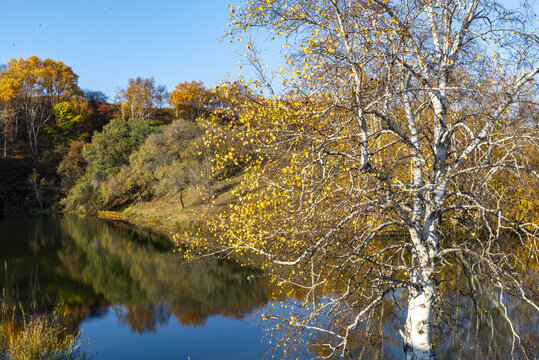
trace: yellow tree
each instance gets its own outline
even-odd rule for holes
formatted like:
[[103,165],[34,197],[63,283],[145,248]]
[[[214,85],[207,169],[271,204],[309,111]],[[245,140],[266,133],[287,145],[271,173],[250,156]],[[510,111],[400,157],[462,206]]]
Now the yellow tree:
[[169,104],[175,108],[177,117],[183,119],[190,121],[195,121],[200,119],[209,118],[221,123],[225,123],[234,120],[238,115],[236,108],[240,106],[242,101],[247,95],[247,89],[243,84],[235,83],[220,84],[218,87],[211,89],[206,88],[202,82],[191,81],[178,84],[175,89],[169,96]]
[[3,151],[3,156],[7,157],[7,145],[8,139],[11,135],[12,140],[16,133],[15,118],[14,101],[19,85],[18,80],[6,78],[0,73],[0,120],[2,132],[4,150]]
[[146,120],[152,117],[155,109],[163,106],[167,98],[167,91],[165,85],[156,85],[154,78],[144,78],[138,77],[134,79],[130,78],[128,81],[128,86],[124,89],[118,90],[117,99],[121,107],[122,119],[137,118],[137,119]]
[[54,118],[52,107],[56,104],[69,99],[80,94],[80,90],[78,86],[78,77],[71,68],[62,62],[49,59],[42,60],[35,56],[24,59],[11,59],[2,72],[0,80],[4,86],[9,86],[15,93],[12,110],[16,113],[15,125],[16,129],[20,120],[25,127],[31,152],[38,152],[38,137],[44,126]]
[[208,114],[211,101],[211,92],[205,87],[201,81],[192,81],[190,82],[185,82],[179,83],[169,95],[169,104],[175,108],[177,118],[189,121],[195,121],[200,117]]
[[[539,71],[537,30],[526,7],[511,12],[495,1],[471,0],[412,1],[276,0],[251,0],[231,9],[232,37],[246,40],[246,49],[256,69],[262,69],[250,33],[263,29],[283,43],[283,95],[269,99],[254,97],[240,108],[239,119],[208,134],[207,144],[221,149],[214,157],[214,174],[220,176],[231,166],[243,164],[245,171],[244,185],[236,191],[238,199],[210,225],[219,241],[219,251],[253,252],[267,258],[267,270],[285,286],[303,289],[307,304],[302,312],[288,318],[287,325],[297,331],[316,332],[324,339],[322,356],[353,354],[353,335],[376,314],[376,310],[392,293],[405,295],[407,314],[401,333],[406,359],[435,359],[431,336],[434,309],[445,282],[451,280],[447,267],[464,267],[467,274],[488,279],[497,290],[498,307],[504,309],[504,298],[509,292],[538,311],[536,288],[528,286],[524,275],[536,270],[538,225],[531,216],[517,222],[500,204],[507,199],[506,184],[493,181],[505,172],[516,178],[537,178],[538,139],[531,133],[538,119],[521,119],[518,110],[526,106],[538,109],[532,96],[538,92],[534,79]],[[510,323],[513,345],[521,341]],[[236,140],[232,148],[226,140],[232,133]],[[266,85],[264,73],[255,86]],[[405,236],[387,236],[404,230]],[[536,188],[526,196],[538,197]]]
[[[72,140],[81,140],[89,137],[89,134],[81,132],[81,126],[84,118],[70,102],[64,101],[53,106],[53,111],[57,121],[54,126],[46,125],[45,129],[57,144],[59,146],[68,146]],[[85,99],[77,99],[74,105],[82,105],[84,110]]]

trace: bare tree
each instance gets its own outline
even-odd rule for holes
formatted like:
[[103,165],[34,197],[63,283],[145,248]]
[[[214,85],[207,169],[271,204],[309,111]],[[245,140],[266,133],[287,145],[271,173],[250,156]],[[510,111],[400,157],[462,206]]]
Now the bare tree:
[[[538,255],[537,240],[538,139],[537,134],[537,85],[539,38],[529,6],[511,12],[496,1],[469,0],[347,1],[254,0],[232,10],[233,36],[247,38],[247,53],[254,47],[247,34],[261,28],[284,43],[286,68],[281,74],[285,96],[270,99],[254,98],[251,106],[242,106],[237,133],[245,143],[255,143],[258,155],[251,158],[237,202],[213,224],[223,251],[252,252],[264,255],[271,265],[267,269],[283,284],[303,289],[308,311],[287,319],[292,328],[322,334],[327,340],[322,357],[349,354],[352,335],[371,318],[383,300],[401,288],[407,295],[407,315],[402,333],[406,359],[435,359],[431,335],[433,307],[444,281],[451,280],[442,269],[459,266],[476,275],[481,270],[503,294],[515,295],[539,311],[538,303],[530,295],[538,289],[527,286],[522,273],[531,273]],[[236,161],[234,151],[226,149],[213,160],[218,170]],[[217,145],[226,129],[211,135],[207,141]],[[254,52],[251,61],[260,69],[259,57]],[[514,345],[520,343],[516,331],[512,331]],[[256,84],[267,86],[264,74]],[[407,236],[387,236],[405,231]]]

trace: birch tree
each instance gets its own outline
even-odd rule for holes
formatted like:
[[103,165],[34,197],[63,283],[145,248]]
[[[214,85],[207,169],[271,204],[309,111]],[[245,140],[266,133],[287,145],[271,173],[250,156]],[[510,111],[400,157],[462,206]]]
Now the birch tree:
[[144,78],[138,77],[134,79],[130,78],[128,81],[128,86],[124,89],[119,89],[116,98],[121,108],[122,119],[126,120],[133,118],[144,120],[150,119],[153,115],[156,108],[161,108],[165,103],[168,97],[168,94],[165,86],[156,84],[154,78]]
[[38,152],[38,138],[45,125],[51,122],[55,118],[51,108],[57,103],[68,100],[80,94],[80,90],[78,86],[78,77],[71,68],[62,62],[49,59],[42,60],[35,56],[24,59],[11,59],[0,75],[1,86],[6,90],[8,89],[14,93],[11,100],[11,110],[14,117],[15,136],[20,122],[26,129],[30,151],[34,153]]
[[[324,339],[322,357],[351,356],[351,339],[372,317],[381,303],[400,291],[406,296],[407,314],[401,333],[406,359],[436,359],[431,338],[434,311],[445,282],[452,282],[447,268],[462,267],[468,273],[487,278],[503,297],[512,294],[539,311],[533,277],[537,276],[538,192],[537,84],[539,42],[535,19],[529,6],[510,11],[495,1],[469,0],[389,0],[342,1],[252,0],[231,8],[231,36],[246,44],[246,55],[257,69],[264,69],[252,39],[261,31],[283,44],[283,96],[267,86],[269,75],[263,74],[250,84],[272,97],[252,96],[251,106],[244,105],[234,128],[238,146],[223,146],[214,159],[214,173],[223,173],[232,164],[244,163],[245,175],[243,186],[236,190],[238,199],[211,224],[220,243],[216,251],[252,252],[266,257],[266,270],[286,289],[300,288],[305,301],[304,311],[287,317],[287,326],[299,332],[317,333]],[[208,134],[208,145],[223,144],[232,126]],[[510,331],[514,346],[526,351],[516,331]],[[253,152],[239,151],[253,145]]]
[[17,82],[12,79],[6,79],[0,76],[0,120],[3,142],[3,158],[7,157],[7,145],[9,138],[12,142],[16,134],[16,123],[14,106],[13,102],[16,95]]

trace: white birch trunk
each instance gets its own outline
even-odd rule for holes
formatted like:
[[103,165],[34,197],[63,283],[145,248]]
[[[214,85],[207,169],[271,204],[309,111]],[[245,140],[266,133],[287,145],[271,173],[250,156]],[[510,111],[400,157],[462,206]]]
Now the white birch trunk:
[[422,268],[418,270],[420,280],[415,282],[420,285],[420,290],[413,287],[409,288],[407,319],[406,317],[405,330],[403,335],[405,358],[408,360],[431,360],[436,359],[431,339],[430,330],[430,317],[431,313],[434,289],[434,283],[429,280],[431,271],[427,269]]
[[434,280],[435,266],[432,256],[432,252],[428,248],[428,242],[423,238],[431,236],[428,235],[435,230],[431,227],[426,233],[421,234],[420,228],[410,229],[412,245],[412,267],[410,279],[410,283],[415,285],[408,286],[408,303],[407,316],[404,329],[404,333],[402,333],[404,351],[406,360],[436,360],[431,337],[430,325],[432,305],[434,294]]

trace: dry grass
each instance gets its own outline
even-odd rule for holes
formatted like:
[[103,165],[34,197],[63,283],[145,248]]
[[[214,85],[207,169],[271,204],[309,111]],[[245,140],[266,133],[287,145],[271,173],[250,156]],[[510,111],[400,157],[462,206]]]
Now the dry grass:
[[127,221],[129,216],[126,214],[120,213],[113,211],[97,211],[97,217],[99,218],[113,220],[120,220]]
[[21,305],[15,306],[10,306],[6,300],[2,299],[0,318],[0,359],[25,360],[45,359],[66,360],[75,360],[88,358],[86,352],[81,348],[80,338],[80,334],[70,334],[61,326],[58,315],[29,316],[25,313]]
[[183,196],[184,207],[182,208],[179,194],[165,196],[151,201],[137,203],[130,206],[123,210],[122,213],[130,216],[128,221],[142,225],[154,227],[156,226],[175,231],[182,228],[202,224],[207,217],[210,209],[218,208],[225,205],[233,200],[231,189],[236,186],[241,181],[241,177],[238,177],[225,184],[220,183],[215,186],[221,188],[216,189],[217,196],[212,200],[215,202],[216,207],[211,207],[208,202],[203,200],[194,190],[186,191]]

